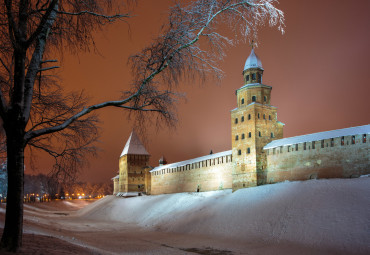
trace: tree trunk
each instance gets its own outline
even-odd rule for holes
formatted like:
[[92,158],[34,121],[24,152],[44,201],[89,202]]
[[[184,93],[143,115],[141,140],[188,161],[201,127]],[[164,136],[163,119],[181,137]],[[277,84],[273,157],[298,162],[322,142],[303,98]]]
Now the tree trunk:
[[12,128],[6,128],[7,140],[7,160],[8,182],[8,189],[6,211],[5,224],[3,234],[1,240],[1,249],[12,252],[16,252],[21,247],[22,243],[23,212],[24,186],[24,131],[16,126]]

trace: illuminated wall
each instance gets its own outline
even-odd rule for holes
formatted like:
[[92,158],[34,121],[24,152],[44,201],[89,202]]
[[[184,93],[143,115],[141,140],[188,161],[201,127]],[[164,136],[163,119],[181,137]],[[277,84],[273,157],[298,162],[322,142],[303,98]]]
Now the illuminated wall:
[[232,186],[232,158],[231,153],[229,155],[198,161],[192,161],[192,163],[182,165],[182,166],[171,167],[171,165],[163,166],[162,169],[151,172],[151,194],[155,195],[156,194],[177,193],[184,192],[198,192],[225,189],[230,189]]
[[359,134],[354,136],[347,136],[304,143],[283,146],[266,150],[267,154],[267,166],[266,175],[267,173],[266,183],[270,183],[281,182],[287,180],[291,181],[300,180],[304,180],[320,178],[347,178],[358,177],[365,174],[370,174],[370,144],[366,134]]
[[145,192],[146,190],[145,186],[146,180],[145,181],[146,173],[146,167],[149,162],[149,155],[139,155],[130,154],[120,157],[119,164],[119,192],[125,193],[128,192]]

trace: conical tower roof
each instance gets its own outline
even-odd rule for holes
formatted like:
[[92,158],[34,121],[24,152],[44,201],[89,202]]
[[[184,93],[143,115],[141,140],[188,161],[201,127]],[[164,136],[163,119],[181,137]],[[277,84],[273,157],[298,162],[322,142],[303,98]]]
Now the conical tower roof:
[[134,130],[133,130],[130,135],[129,139],[128,139],[124,148],[121,154],[121,157],[128,154],[141,155],[150,155],[147,151],[142,143]]
[[246,70],[250,68],[258,68],[263,69],[261,60],[260,59],[255,53],[253,47],[252,50],[250,54],[245,63],[244,70]]

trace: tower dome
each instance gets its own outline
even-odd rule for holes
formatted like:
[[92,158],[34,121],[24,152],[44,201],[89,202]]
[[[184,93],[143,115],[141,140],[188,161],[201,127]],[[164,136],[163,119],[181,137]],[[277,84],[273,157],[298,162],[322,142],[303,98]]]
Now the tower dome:
[[259,68],[263,70],[262,63],[260,59],[255,53],[253,47],[252,50],[250,54],[245,63],[244,70],[244,71],[251,68]]

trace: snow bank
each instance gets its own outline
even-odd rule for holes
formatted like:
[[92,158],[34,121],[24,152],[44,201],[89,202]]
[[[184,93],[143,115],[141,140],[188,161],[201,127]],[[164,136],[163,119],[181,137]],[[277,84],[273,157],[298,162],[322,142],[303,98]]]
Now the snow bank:
[[370,250],[370,178],[349,179],[313,180],[301,182],[287,182],[239,190],[233,193],[229,190],[199,193],[186,193],[128,198],[107,197],[92,204],[79,211],[80,216],[98,220],[107,220],[124,222],[163,231],[214,236],[234,239],[236,241],[248,241],[256,239],[272,242],[288,241],[310,246],[333,247],[340,250],[363,253]]

